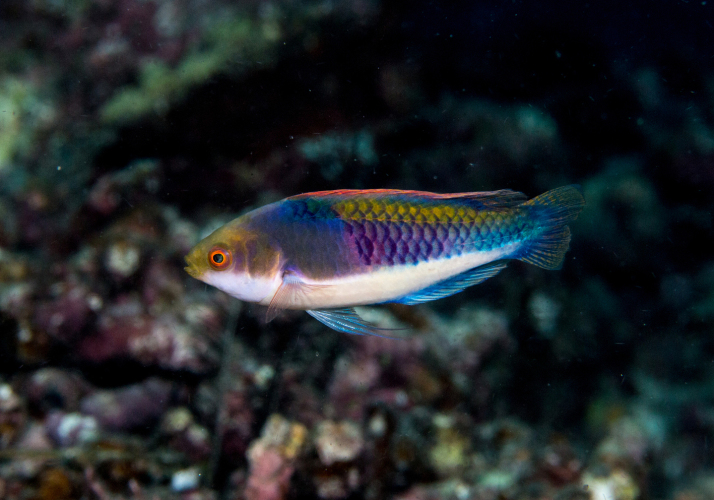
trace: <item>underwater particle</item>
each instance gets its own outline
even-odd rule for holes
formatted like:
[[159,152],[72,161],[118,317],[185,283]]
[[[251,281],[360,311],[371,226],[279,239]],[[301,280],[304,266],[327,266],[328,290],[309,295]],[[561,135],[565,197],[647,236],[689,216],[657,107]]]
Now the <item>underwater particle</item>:
[[634,480],[628,473],[621,469],[615,469],[606,476],[598,476],[589,471],[585,472],[581,479],[581,484],[586,487],[590,494],[591,500],[600,500],[604,498],[611,500],[636,500],[639,496],[639,488]]
[[127,241],[119,241],[112,244],[108,249],[105,258],[105,265],[108,271],[116,277],[124,279],[130,277],[139,269],[141,258],[141,251],[136,245]]
[[362,432],[358,425],[350,421],[335,422],[331,421],[324,421],[318,425],[315,444],[320,460],[324,465],[328,466],[338,462],[350,462],[356,459],[361,452],[364,446],[364,442]]

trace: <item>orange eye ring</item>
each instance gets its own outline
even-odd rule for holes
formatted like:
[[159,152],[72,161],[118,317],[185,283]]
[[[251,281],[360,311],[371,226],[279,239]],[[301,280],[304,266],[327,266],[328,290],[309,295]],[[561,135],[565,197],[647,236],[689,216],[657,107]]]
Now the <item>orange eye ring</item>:
[[223,270],[229,267],[231,263],[232,259],[231,253],[227,250],[223,248],[219,247],[214,247],[209,253],[208,259],[210,266],[214,269],[219,270]]

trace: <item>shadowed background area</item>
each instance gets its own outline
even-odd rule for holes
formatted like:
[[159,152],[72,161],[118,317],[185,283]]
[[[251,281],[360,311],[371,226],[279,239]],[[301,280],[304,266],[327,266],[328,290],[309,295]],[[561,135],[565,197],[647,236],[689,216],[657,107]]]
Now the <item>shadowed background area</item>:
[[[0,493],[7,498],[136,498],[359,499],[546,498],[569,499],[705,499],[713,497],[714,343],[714,274],[711,190],[714,186],[714,32],[711,2],[400,2],[365,0],[238,2],[215,0],[5,0],[0,3]],[[265,325],[265,310],[240,303],[184,274],[183,256],[201,237],[245,211],[297,193],[327,189],[395,188],[447,192],[515,189],[531,197],[571,182],[581,184],[588,205],[572,227],[573,239],[562,270],[546,271],[515,262],[496,277],[455,296],[423,305],[368,308],[360,314],[381,326],[410,329],[407,341],[340,335],[299,312],[287,312]]]

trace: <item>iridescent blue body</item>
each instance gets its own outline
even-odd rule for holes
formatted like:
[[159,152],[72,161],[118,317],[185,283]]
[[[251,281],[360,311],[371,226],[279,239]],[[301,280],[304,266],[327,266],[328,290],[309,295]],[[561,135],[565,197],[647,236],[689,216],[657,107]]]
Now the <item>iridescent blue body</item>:
[[[517,259],[548,269],[556,269],[561,266],[570,241],[569,223],[576,219],[585,202],[577,186],[565,186],[528,200],[520,193],[507,190],[476,193],[438,194],[415,191],[379,190],[348,190],[311,193],[295,196],[257,209],[231,222],[201,242],[187,257],[191,274],[238,297],[270,306],[269,318],[284,308],[304,309],[330,327],[352,333],[374,333],[374,328],[366,325],[348,308],[357,305],[391,302],[414,304],[448,296],[497,274],[509,259]],[[221,254],[221,260],[208,267],[204,258],[217,252]]]
[[[340,191],[302,195],[286,199],[255,211],[247,221],[247,227],[264,233],[281,248],[288,266],[310,278],[321,279],[370,272],[385,266],[413,265],[430,260],[447,259],[471,252],[488,251],[529,240],[537,229],[539,220],[549,216],[548,211],[525,203],[525,195],[510,191],[445,195],[419,192],[381,191]],[[567,192],[581,198],[577,190],[569,187]]]

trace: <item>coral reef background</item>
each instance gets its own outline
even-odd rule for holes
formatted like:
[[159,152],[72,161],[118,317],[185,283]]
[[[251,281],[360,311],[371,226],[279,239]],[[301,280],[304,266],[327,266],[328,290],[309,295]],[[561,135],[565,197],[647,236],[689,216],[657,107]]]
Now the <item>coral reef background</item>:
[[[714,4],[707,2],[410,2],[367,0],[1,0],[0,5],[0,499],[399,499],[707,500],[714,497],[714,197]],[[299,312],[287,312],[266,326],[261,309],[238,302],[182,273],[183,256],[199,238],[246,210],[300,192],[338,188],[402,188],[444,192],[515,189],[532,196],[569,182],[582,184],[586,199],[563,270],[553,273],[515,262],[496,278],[450,298],[416,307],[367,307],[361,314],[379,325],[409,328],[406,341],[339,335]]]

